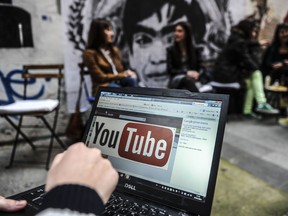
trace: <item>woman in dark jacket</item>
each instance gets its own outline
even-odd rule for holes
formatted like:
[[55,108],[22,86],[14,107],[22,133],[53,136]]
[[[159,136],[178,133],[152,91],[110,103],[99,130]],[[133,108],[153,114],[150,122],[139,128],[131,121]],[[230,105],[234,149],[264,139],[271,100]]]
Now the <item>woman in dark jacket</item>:
[[265,53],[263,58],[263,62],[262,66],[264,75],[270,75],[271,77],[271,83],[273,83],[277,80],[281,82],[283,85],[287,85],[288,87],[288,24],[282,23],[284,24],[281,24],[277,25],[272,43],[267,49]]
[[170,76],[169,88],[187,89],[193,92],[198,92],[198,89],[195,84],[199,77],[199,62],[195,48],[193,45],[193,40],[190,25],[186,22],[180,22],[175,25],[175,30],[174,34],[175,40],[173,45],[167,49],[167,69]]
[[260,70],[259,70],[261,62],[261,48],[259,43],[256,39],[257,35],[257,27],[253,21],[247,20],[243,20],[231,29],[231,34],[226,45],[217,59],[215,65],[213,77],[213,81],[224,83],[239,83],[245,86],[246,92],[243,110],[244,115],[249,118],[258,118],[256,114],[252,112],[254,98],[256,99],[257,105],[256,111],[260,113],[273,114],[277,114],[279,111],[271,107],[267,102],[264,91],[262,74]]

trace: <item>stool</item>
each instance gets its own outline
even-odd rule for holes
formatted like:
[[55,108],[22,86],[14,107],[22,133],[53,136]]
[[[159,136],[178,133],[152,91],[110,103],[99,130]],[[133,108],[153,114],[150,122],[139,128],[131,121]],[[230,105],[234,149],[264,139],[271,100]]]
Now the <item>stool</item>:
[[266,97],[267,95],[267,101],[275,108],[280,110],[280,115],[282,116],[286,116],[287,118],[287,107],[284,108],[284,110],[281,106],[281,99],[286,95],[288,98],[288,89],[286,86],[282,86],[281,85],[277,86],[269,86],[265,87]]

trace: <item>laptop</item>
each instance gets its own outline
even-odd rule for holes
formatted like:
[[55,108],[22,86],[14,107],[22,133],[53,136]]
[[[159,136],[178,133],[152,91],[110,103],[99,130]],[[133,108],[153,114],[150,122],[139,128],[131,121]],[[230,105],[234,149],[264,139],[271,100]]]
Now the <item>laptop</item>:
[[[194,93],[186,90],[143,88],[118,88],[100,87],[97,94],[88,120],[83,138],[83,142],[90,148],[99,148],[102,152],[108,158],[119,173],[119,182],[115,191],[108,202],[103,215],[201,215],[210,215],[211,211],[218,169],[227,114],[228,100],[228,95],[204,93]],[[19,199],[38,194],[43,197],[44,191],[42,186],[11,197]],[[35,197],[25,210],[16,215],[28,215],[37,210],[36,203],[41,204],[41,199]]]

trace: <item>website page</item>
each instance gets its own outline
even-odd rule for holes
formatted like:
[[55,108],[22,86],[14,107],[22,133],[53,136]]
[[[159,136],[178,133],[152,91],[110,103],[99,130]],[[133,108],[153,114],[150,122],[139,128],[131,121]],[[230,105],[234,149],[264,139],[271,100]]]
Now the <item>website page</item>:
[[221,106],[221,102],[217,101],[205,101],[186,99],[178,99],[166,97],[158,97],[102,92],[98,102],[88,134],[86,141],[88,146],[101,149],[103,154],[108,155],[113,165],[119,172],[157,183],[163,189],[186,191],[188,195],[195,194],[205,198],[206,194],[214,149]]

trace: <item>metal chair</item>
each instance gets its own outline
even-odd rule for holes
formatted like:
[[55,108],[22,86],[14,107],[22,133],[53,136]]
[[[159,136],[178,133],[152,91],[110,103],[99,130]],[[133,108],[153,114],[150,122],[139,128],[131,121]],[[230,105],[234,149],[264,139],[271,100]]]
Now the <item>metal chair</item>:
[[79,63],[80,73],[80,86],[83,86],[84,87],[85,97],[86,95],[86,99],[91,105],[95,100],[95,96],[94,98],[91,94],[91,90],[89,90],[86,78],[89,76],[90,78],[90,73],[84,63]]
[[[18,142],[19,140],[19,135],[21,135],[24,139],[35,151],[36,147],[33,143],[23,131],[23,127],[28,125],[23,125],[23,118],[29,117],[33,117],[37,118],[41,120],[44,126],[48,129],[51,134],[46,163],[46,169],[49,169],[49,164],[51,156],[53,145],[54,138],[64,150],[68,147],[64,144],[55,131],[57,123],[58,116],[61,96],[61,89],[63,74],[62,72],[63,68],[63,64],[58,64],[56,65],[23,65],[23,72],[22,77],[24,80],[24,90],[23,94],[24,100],[14,102],[10,104],[0,106],[0,116],[6,119],[10,124],[16,131],[16,133],[9,164],[6,168],[12,167],[14,160]],[[48,81],[52,79],[57,79],[57,84],[56,99],[31,99],[28,93],[30,85],[39,79],[44,79]],[[54,116],[53,120],[50,124],[45,116],[52,113]],[[14,123],[15,116],[19,116],[18,123]]]

